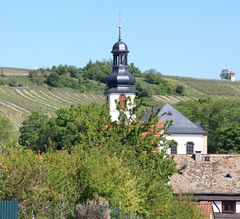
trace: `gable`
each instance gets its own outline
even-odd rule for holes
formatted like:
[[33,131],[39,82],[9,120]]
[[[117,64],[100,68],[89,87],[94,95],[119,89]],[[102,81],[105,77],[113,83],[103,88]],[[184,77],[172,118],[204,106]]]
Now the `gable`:
[[[170,104],[166,103],[165,105],[159,106],[154,109],[154,111],[160,110],[158,114],[159,119],[164,122],[169,121],[167,120],[172,120],[172,126],[167,130],[171,133],[169,134],[198,134],[205,135],[208,133],[199,126],[191,121],[187,118],[181,113],[172,106]],[[151,113],[149,112],[144,115],[144,119],[148,119]]]

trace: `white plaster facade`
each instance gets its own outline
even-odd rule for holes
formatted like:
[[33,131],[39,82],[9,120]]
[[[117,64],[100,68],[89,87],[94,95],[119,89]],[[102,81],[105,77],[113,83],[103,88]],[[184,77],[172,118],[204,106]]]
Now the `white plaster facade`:
[[[128,104],[133,106],[134,101],[135,97],[135,93],[110,93],[108,96],[109,105],[111,120],[114,121],[118,121],[119,114],[119,110],[118,112],[116,102],[120,101],[119,100],[120,95],[124,94],[127,97],[125,98],[130,97],[131,101],[131,102],[132,103]],[[127,113],[126,111],[126,115],[129,115],[128,111]],[[130,107],[132,106],[128,106]]]
[[234,82],[235,80],[236,82],[236,74],[232,72],[230,74],[230,81]]
[[213,206],[213,210],[215,213],[220,212],[222,212],[222,201],[214,201]]
[[[194,146],[194,150],[193,148],[194,154],[196,151],[200,151],[203,154],[207,154],[207,137],[206,135],[188,134],[174,134],[166,136],[167,140],[172,140],[176,142],[177,144],[177,154],[186,154],[186,150],[187,142],[192,142]],[[169,147],[168,151],[169,155],[171,153],[171,149]]]
[[236,213],[240,213],[240,202],[236,202]]
[[[214,201],[213,206],[213,211],[216,213],[220,212],[221,214],[222,212],[222,201]],[[240,213],[240,202],[237,201],[236,204],[236,213]]]

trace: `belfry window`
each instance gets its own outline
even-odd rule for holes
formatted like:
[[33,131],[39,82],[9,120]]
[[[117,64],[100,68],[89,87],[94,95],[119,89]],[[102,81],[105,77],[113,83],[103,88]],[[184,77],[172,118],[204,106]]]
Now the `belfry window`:
[[125,55],[121,55],[121,60],[120,64],[122,65],[126,65],[126,56]]
[[117,64],[117,56],[114,56],[114,66],[118,65]]

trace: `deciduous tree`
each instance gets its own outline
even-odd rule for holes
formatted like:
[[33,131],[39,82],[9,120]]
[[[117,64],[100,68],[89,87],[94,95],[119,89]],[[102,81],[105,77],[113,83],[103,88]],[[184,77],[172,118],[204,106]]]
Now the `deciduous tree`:
[[230,71],[227,69],[223,69],[220,74],[220,77],[221,79],[230,80],[231,76],[230,75]]

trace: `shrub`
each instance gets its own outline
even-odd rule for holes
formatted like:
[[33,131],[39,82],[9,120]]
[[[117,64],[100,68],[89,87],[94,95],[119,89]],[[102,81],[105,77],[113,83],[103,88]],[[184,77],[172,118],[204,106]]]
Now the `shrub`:
[[176,89],[176,93],[181,95],[182,93],[183,95],[184,90],[184,86],[180,85],[177,85]]
[[108,201],[104,198],[98,197],[98,198],[91,200],[89,200],[85,203],[77,204],[76,207],[76,218],[74,219],[100,219],[98,218],[105,219],[110,219],[110,210]]

